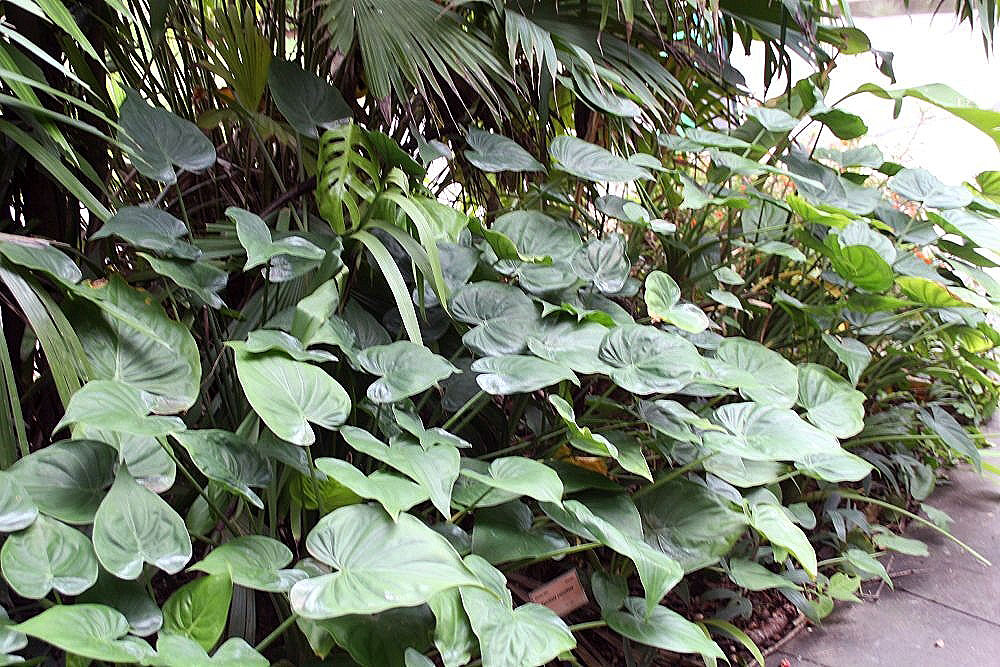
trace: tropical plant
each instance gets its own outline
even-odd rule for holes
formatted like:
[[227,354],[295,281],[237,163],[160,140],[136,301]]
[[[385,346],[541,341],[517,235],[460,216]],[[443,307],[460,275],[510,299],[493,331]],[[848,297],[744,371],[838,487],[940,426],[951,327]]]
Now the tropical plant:
[[[867,38],[823,2],[722,2],[708,12],[695,3],[326,0],[318,3],[107,2],[75,13],[58,1],[18,0],[3,6],[0,131],[8,141],[0,254],[3,401],[0,405],[0,604],[0,659],[148,664],[542,665],[561,658],[587,664],[659,664],[695,654],[711,665],[738,654],[764,662],[748,619],[779,600],[819,623],[837,600],[854,600],[862,580],[889,576],[878,558],[887,550],[924,553],[924,545],[896,534],[902,519],[924,522],[947,535],[947,516],[925,503],[941,467],[964,459],[984,469],[976,427],[997,405],[994,314],[1000,289],[991,274],[1000,206],[997,173],[982,173],[975,185],[946,186],[925,170],[886,162],[877,147],[859,144],[865,122],[823,99],[836,53],[870,51]],[[768,77],[788,76],[788,52],[806,56],[818,71],[762,105],[748,99],[727,58],[737,39],[764,42]],[[936,103],[994,136],[999,118],[940,86],[892,91],[871,83],[856,93]],[[543,583],[569,575],[586,598],[574,609],[546,607]],[[851,144],[842,151],[810,149],[803,133],[818,125]]]

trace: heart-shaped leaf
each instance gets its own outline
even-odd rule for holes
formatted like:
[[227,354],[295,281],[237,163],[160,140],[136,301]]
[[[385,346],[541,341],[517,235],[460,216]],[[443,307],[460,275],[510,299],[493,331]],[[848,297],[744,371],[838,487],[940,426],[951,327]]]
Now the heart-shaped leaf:
[[145,563],[151,564],[170,574],[178,572],[191,558],[192,548],[187,529],[181,517],[162,499],[140,485],[124,470],[119,469],[113,485],[98,508],[95,518],[92,538],[97,558],[105,569],[121,579],[137,579]]
[[557,363],[525,355],[508,355],[478,359],[471,365],[471,370],[479,374],[476,379],[482,390],[494,395],[508,395],[520,393],[529,393],[567,380],[579,386],[579,380],[571,370]]
[[207,651],[215,645],[224,630],[234,589],[228,573],[203,576],[192,581],[175,590],[164,604],[162,635],[177,635],[191,639]]
[[855,339],[836,336],[824,333],[822,337],[824,342],[836,355],[839,360],[847,367],[849,376],[853,385],[857,385],[859,378],[871,360],[871,352],[865,344]]
[[568,221],[555,219],[538,211],[517,210],[505,214],[496,219],[491,228],[494,232],[501,233],[515,244],[519,256],[527,261],[543,264],[551,264],[553,260],[568,259],[582,243],[579,234]]
[[746,519],[743,513],[731,509],[726,502],[710,489],[679,477],[657,487],[637,500],[646,541],[679,563],[686,573],[714,565],[729,552],[745,530]]
[[335,572],[300,581],[291,588],[290,597],[293,610],[304,618],[317,619],[334,618],[350,614],[371,614],[393,608],[420,605],[437,592],[460,586],[478,586],[478,581],[467,569],[448,541],[417,518],[404,513],[394,522],[378,505],[353,505],[336,509],[322,518],[308,535],[306,542],[307,549],[318,560],[335,568]]
[[521,290],[513,286],[494,282],[480,282],[467,285],[454,294],[451,304],[452,313],[458,321],[474,325],[462,338],[463,342],[479,354],[486,356],[509,354],[518,354],[524,351],[528,337],[534,333],[540,321],[537,308],[530,298]]
[[381,377],[370,385],[367,391],[368,398],[376,403],[392,403],[422,392],[455,373],[460,371],[445,358],[435,354],[425,347],[408,341],[397,341],[388,345],[369,347],[358,355],[358,363],[367,372]]
[[244,266],[245,271],[270,262],[273,258],[282,255],[318,262],[325,257],[325,251],[306,239],[298,236],[289,236],[278,241],[273,241],[270,229],[259,216],[243,209],[230,206],[226,211],[227,217],[234,221],[238,237],[247,253],[248,259]]
[[305,573],[297,569],[284,569],[292,560],[293,554],[285,545],[278,541],[261,535],[249,535],[234,538],[210,551],[205,558],[189,568],[213,575],[226,575],[235,584],[256,590],[271,592],[287,592],[294,583],[306,577]]
[[860,432],[864,427],[864,402],[866,398],[864,394],[856,390],[844,379],[826,367],[816,364],[807,363],[798,366],[799,404],[806,409],[809,421],[825,431],[839,438],[848,438]]
[[213,667],[266,667],[271,663],[240,637],[229,637],[210,658],[205,649],[197,642],[184,636],[173,634],[162,634],[157,641],[157,655],[143,664],[165,667],[190,667],[194,665]]
[[909,200],[920,202],[927,206],[940,209],[958,209],[969,205],[972,201],[972,194],[967,188],[960,186],[946,186],[931,173],[924,169],[904,168],[891,177],[887,184],[888,188]]
[[570,546],[565,538],[555,531],[532,528],[532,513],[526,504],[520,501],[513,501],[499,506],[478,510],[472,536],[472,552],[494,564],[537,557]]
[[599,291],[608,294],[615,294],[623,289],[629,276],[631,265],[626,253],[626,246],[624,237],[616,232],[601,239],[593,239],[576,251],[572,258],[572,267],[577,276],[584,280],[591,281]]
[[273,351],[278,351],[298,361],[307,361],[319,363],[338,360],[334,355],[322,350],[307,350],[299,339],[283,331],[272,329],[260,329],[249,332],[244,349],[249,353],[258,354]]
[[254,506],[263,509],[263,503],[257,495],[250,487],[265,487],[270,481],[271,476],[267,461],[245,440],[227,431],[216,429],[200,429],[176,433],[172,435],[187,451],[195,465],[208,478],[220,484],[231,492],[241,496]]
[[69,440],[55,443],[37,451],[19,460],[8,472],[24,489],[41,512],[70,524],[84,524],[91,523],[108,487],[113,483],[114,475],[115,451],[101,442],[90,440]]
[[0,234],[0,255],[15,264],[37,271],[41,271],[59,280],[70,283],[78,283],[82,277],[82,273],[78,266],[68,257],[60,251],[50,242],[46,240],[16,235]]
[[563,491],[563,484],[554,470],[537,461],[522,457],[499,457],[490,462],[488,470],[484,473],[465,467],[461,471],[462,475],[490,488],[499,489],[515,496],[528,496],[540,501],[557,504],[561,502]]
[[280,438],[301,446],[306,446],[315,442],[315,434],[309,423],[328,429],[335,429],[345,422],[351,407],[350,399],[343,387],[332,377],[321,369],[308,363],[297,361],[278,353],[254,354],[246,351],[243,343],[229,342],[235,353],[237,374],[250,404],[272,432]]
[[214,146],[198,127],[166,110],[149,106],[141,99],[136,91],[128,89],[125,99],[120,108],[120,124],[125,133],[119,137],[129,154],[136,169],[145,176],[163,183],[172,184],[178,179],[174,167],[193,172],[201,171],[216,163],[216,152]]
[[38,509],[29,494],[15,476],[5,471],[0,471],[0,532],[8,533],[20,530],[30,525],[38,515]]
[[707,659],[725,657],[722,649],[703,632],[699,626],[673,611],[663,606],[655,605],[650,612],[648,602],[640,598],[630,597],[625,601],[625,611],[612,611],[605,614],[605,619],[611,629],[619,634],[642,644],[677,653],[699,653]]
[[403,439],[395,439],[391,446],[387,446],[365,430],[345,425],[341,432],[345,440],[355,449],[389,465],[413,479],[427,492],[433,504],[446,519],[450,516],[451,496],[452,488],[459,474],[460,456],[457,449],[450,445],[435,445],[427,448]]
[[0,566],[7,582],[19,596],[34,599],[44,598],[53,589],[65,595],[78,595],[97,582],[98,564],[89,539],[83,533],[56,520],[41,516],[27,528],[8,537],[0,551]]
[[116,236],[136,248],[150,250],[164,256],[185,260],[196,260],[203,254],[196,246],[181,240],[189,232],[185,223],[162,209],[147,207],[130,206],[121,208],[91,236],[92,240]]
[[711,451],[738,456],[753,461],[798,461],[809,455],[842,452],[834,437],[803,420],[792,410],[758,403],[747,402],[728,404],[717,409],[714,414],[714,420],[725,428],[727,432],[711,431],[703,433],[704,446]]
[[742,394],[751,400],[783,407],[791,407],[795,403],[798,396],[798,373],[796,367],[777,353],[754,341],[736,337],[723,340],[716,352],[716,357],[713,362],[714,374],[713,381],[727,387],[739,388]]
[[330,458],[318,458],[315,463],[317,468],[362,498],[376,500],[395,521],[400,513],[429,498],[428,492],[419,485],[400,476],[382,471],[376,471],[367,476],[362,472],[346,461]]
[[464,559],[467,566],[482,583],[482,588],[464,587],[460,589],[463,604],[474,632],[478,638],[484,667],[523,667],[543,665],[576,646],[576,640],[567,626],[553,611],[539,604],[528,603],[515,608],[503,574],[483,559],[471,554]]
[[214,265],[204,260],[191,262],[169,258],[160,258],[140,252],[136,253],[148,262],[153,271],[161,275],[169,278],[179,286],[193,293],[201,302],[210,307],[217,309],[223,307],[225,303],[218,293],[226,287],[228,282],[228,273]]
[[12,630],[40,639],[69,653],[91,659],[119,663],[138,663],[154,656],[153,650],[145,641],[127,635],[128,623],[122,614],[107,606],[91,604],[56,605],[20,624],[9,626]]
[[578,322],[566,319],[558,319],[547,317],[541,321],[535,333],[527,339],[528,349],[536,356],[556,363],[582,374],[609,373],[610,367],[600,359],[598,355],[601,343],[608,332],[607,328],[599,323],[588,320]]
[[336,121],[353,116],[350,109],[339,91],[325,80],[311,72],[304,71],[298,64],[272,57],[268,75],[268,86],[277,108],[293,128],[304,136],[316,139],[319,135],[317,128],[330,128]]
[[802,457],[795,463],[795,467],[806,475],[829,482],[861,481],[872,472],[873,466],[864,459],[847,451],[841,449],[828,452],[809,454]]
[[557,169],[586,180],[597,182],[628,182],[636,180],[648,180],[652,178],[648,170],[619,157],[599,146],[569,135],[562,135],[555,138],[550,145],[550,155]]
[[698,376],[708,375],[707,362],[699,355],[694,345],[680,336],[662,331],[650,326],[630,325],[616,328],[609,332],[600,346],[599,358],[611,368],[609,375],[614,382],[624,389],[642,395],[657,393],[673,393],[684,387]]
[[529,153],[514,141],[503,136],[473,128],[468,128],[466,137],[470,149],[465,152],[466,157],[475,167],[488,172],[515,171],[545,171],[544,167]]
[[79,424],[118,431],[133,435],[156,437],[183,430],[185,426],[182,420],[176,417],[150,416],[151,404],[137,389],[121,382],[109,380],[92,380],[73,394],[62,418],[53,430],[57,432],[69,424]]

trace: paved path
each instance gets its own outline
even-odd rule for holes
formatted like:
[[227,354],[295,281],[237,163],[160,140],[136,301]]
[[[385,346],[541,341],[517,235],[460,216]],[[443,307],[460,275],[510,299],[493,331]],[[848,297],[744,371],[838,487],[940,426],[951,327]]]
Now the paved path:
[[[803,632],[767,659],[767,667],[778,667],[784,658],[793,667],[971,667],[1000,665],[1000,478],[988,473],[983,477],[965,467],[949,474],[953,484],[938,489],[927,502],[952,516],[951,532],[992,561],[993,567],[985,566],[946,538],[924,527],[914,527],[906,534],[927,542],[931,554],[928,559],[896,555],[888,569],[902,574],[894,578],[895,590],[883,589],[876,602],[841,605],[825,620],[822,627]],[[988,460],[997,463],[996,455]]]

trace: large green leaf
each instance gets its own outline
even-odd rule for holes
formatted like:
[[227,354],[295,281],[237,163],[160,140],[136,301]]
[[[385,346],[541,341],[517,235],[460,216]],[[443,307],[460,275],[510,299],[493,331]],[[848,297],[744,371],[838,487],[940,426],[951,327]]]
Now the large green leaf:
[[885,254],[880,252],[881,248],[877,248],[867,244],[851,243],[851,239],[832,233],[827,238],[824,245],[825,251],[830,258],[832,266],[841,277],[859,287],[870,291],[881,292],[892,287],[895,275],[890,264],[895,254],[887,260]]
[[559,655],[576,647],[576,641],[566,624],[549,608],[533,603],[527,603],[515,608],[503,574],[483,559],[474,554],[465,558],[466,566],[474,573],[482,584],[481,588],[464,587],[460,589],[463,604],[474,632],[478,636],[483,667],[534,667],[548,663]]
[[143,583],[139,581],[124,581],[102,570],[99,574],[97,583],[76,599],[78,602],[100,604],[114,608],[125,616],[128,622],[131,634],[139,636],[148,636],[158,631],[162,625],[162,612]]
[[0,471],[0,533],[8,533],[20,530],[30,525],[38,515],[38,510],[30,495],[19,481],[17,477],[6,471]]
[[644,297],[650,317],[655,321],[665,321],[691,333],[700,333],[710,326],[711,322],[701,309],[694,304],[688,303],[678,303],[680,296],[680,289],[674,280],[667,274],[660,271],[654,271],[646,276]]
[[213,575],[225,575],[235,584],[256,590],[286,593],[294,583],[306,577],[305,573],[297,569],[284,569],[292,560],[293,554],[285,545],[274,539],[260,535],[249,535],[234,538],[210,551],[203,559],[189,568]]
[[616,328],[609,332],[602,343],[599,352],[599,358],[611,368],[609,375],[614,382],[624,389],[640,395],[676,392],[699,376],[708,374],[707,362],[699,355],[694,345],[678,335],[665,332],[650,326],[630,325]]
[[124,470],[119,469],[113,485],[101,503],[94,518],[93,539],[94,549],[101,564],[107,571],[122,579],[135,579],[139,577],[145,563],[153,565],[170,574],[178,572],[191,559],[192,549],[187,529],[181,517],[162,499],[140,485]]
[[159,258],[140,251],[137,255],[145,259],[156,273],[169,278],[179,286],[193,293],[201,302],[210,307],[217,309],[223,307],[225,303],[218,293],[227,287],[228,280],[228,273],[222,269],[204,260],[191,262],[169,258]]
[[727,554],[745,530],[746,520],[743,513],[731,509],[725,501],[706,487],[679,477],[636,499],[646,541],[679,563],[687,573],[713,565]]
[[283,331],[272,329],[258,329],[248,333],[245,349],[248,353],[259,354],[272,351],[278,351],[298,361],[307,361],[319,363],[338,360],[334,355],[323,350],[307,350],[299,339]]
[[197,399],[201,377],[201,367],[198,347],[188,326],[168,318],[163,308],[149,293],[134,289],[116,275],[103,287],[87,286],[79,288],[80,293],[101,306],[100,312],[90,304],[78,303],[68,313],[92,368],[91,379],[116,380],[133,387],[147,395],[153,411],[162,415],[189,409]]
[[117,431],[138,436],[160,436],[183,430],[185,426],[182,420],[176,417],[154,416],[149,415],[153,407],[148,397],[132,386],[118,381],[108,380],[92,380],[72,395],[62,418],[54,429],[54,433],[71,424],[78,424]]
[[341,432],[345,440],[355,449],[389,465],[410,477],[426,491],[435,507],[446,518],[450,517],[451,494],[453,486],[459,474],[460,456],[457,449],[449,444],[440,444],[425,448],[412,442],[401,438],[393,441],[392,446],[387,446],[365,430],[346,425]]
[[479,359],[471,364],[471,370],[479,374],[476,379],[480,387],[485,391],[494,395],[508,395],[520,393],[529,393],[567,380],[578,385],[579,381],[573,372],[560,364],[528,355],[506,355]]
[[592,239],[574,253],[572,264],[575,274],[582,279],[593,282],[599,291],[609,294],[619,293],[625,286],[631,269],[631,264],[626,253],[626,245],[624,237],[620,234],[611,234],[601,239]]
[[865,344],[855,339],[836,336],[825,333],[821,336],[825,344],[835,353],[837,357],[847,368],[852,384],[857,385],[861,375],[867,367],[871,360],[871,352]]
[[526,504],[520,501],[514,501],[495,507],[478,509],[472,536],[472,552],[484,558],[492,564],[537,557],[569,546],[565,538],[556,532],[532,527],[532,513]]
[[52,245],[49,241],[36,238],[0,233],[0,255],[15,264],[37,271],[46,273],[62,281],[73,283],[79,282],[82,277],[82,273],[78,266],[68,257]]
[[479,282],[467,285],[454,294],[451,304],[452,313],[458,321],[475,326],[462,336],[463,342],[479,354],[486,356],[522,353],[525,349],[527,339],[537,330],[540,319],[537,307],[525,293],[516,287],[496,282]]
[[231,492],[241,496],[254,506],[263,509],[263,503],[257,495],[250,487],[265,487],[270,481],[271,477],[268,462],[245,440],[227,431],[216,429],[187,430],[172,435],[187,451],[195,465],[208,478],[218,483]]
[[643,541],[641,537],[628,534],[612,523],[598,515],[578,500],[569,500],[561,507],[547,503],[542,506],[547,515],[564,528],[585,538],[597,541],[629,559],[634,563],[646,595],[647,615],[683,577],[684,571],[677,561]]
[[293,128],[302,135],[315,139],[319,137],[317,127],[327,129],[337,121],[352,116],[350,109],[339,91],[326,81],[313,73],[305,71],[296,63],[272,57],[268,75],[268,86],[277,108]]
[[308,363],[296,361],[279,353],[253,354],[246,351],[243,343],[229,342],[235,353],[237,374],[250,404],[272,432],[282,439],[304,447],[315,442],[315,434],[309,423],[333,430],[345,422],[351,407],[350,398],[340,384],[322,369]]
[[306,239],[299,236],[289,236],[277,241],[273,241],[271,232],[264,221],[257,215],[237,207],[229,207],[226,211],[227,217],[234,221],[239,240],[247,253],[247,261],[244,266],[244,271],[263,265],[271,266],[272,259],[284,255],[317,262],[325,257],[325,251]]
[[470,150],[465,151],[465,155],[471,164],[484,171],[490,172],[513,171],[545,171],[544,167],[529,153],[514,141],[503,136],[473,128],[468,128],[466,137]]
[[368,476],[346,461],[332,458],[318,458],[315,462],[317,468],[360,497],[377,501],[395,521],[399,514],[430,498],[428,492],[421,486],[398,475],[383,471],[376,471]]
[[769,503],[762,503],[751,506],[750,514],[750,525],[774,545],[786,550],[796,558],[809,576],[815,578],[817,574],[817,562],[815,552],[804,532],[790,520],[781,506]]
[[527,345],[532,354],[543,359],[555,362],[582,374],[605,373],[610,372],[610,367],[600,359],[598,355],[601,343],[608,332],[606,326],[590,320],[576,321],[549,316],[540,322],[535,333],[527,339]]
[[367,390],[367,397],[375,403],[393,403],[426,390],[455,373],[460,371],[445,358],[435,354],[425,347],[408,341],[397,341],[391,344],[370,347],[362,351],[357,358],[358,363],[367,372],[380,377]]
[[520,257],[543,263],[561,259],[568,259],[582,243],[579,234],[568,221],[558,220],[538,211],[517,210],[505,214],[496,219],[491,228],[495,232],[501,233],[513,242]]
[[920,202],[927,206],[942,209],[953,209],[962,208],[972,203],[972,193],[967,189],[961,186],[947,186],[940,182],[933,174],[923,169],[904,168],[889,179],[886,187],[909,200]]
[[86,438],[102,442],[115,448],[119,453],[119,462],[124,462],[126,469],[138,482],[155,493],[162,493],[172,488],[176,475],[176,465],[169,452],[156,437],[132,435],[120,432],[103,430],[90,426],[80,427],[80,435]]
[[754,341],[734,337],[727,338],[719,345],[713,365],[714,371],[713,381],[724,386],[739,388],[743,395],[752,400],[781,407],[791,407],[796,401],[798,394],[798,374],[795,366],[779,354]]
[[827,368],[817,364],[807,363],[798,366],[799,404],[806,409],[809,421],[825,431],[839,438],[847,438],[857,434],[864,428],[864,407],[865,395],[855,389],[839,375]]
[[11,629],[42,640],[69,653],[91,659],[119,663],[136,663],[152,657],[154,653],[151,647],[144,641],[128,635],[128,623],[122,614],[107,606],[91,604],[55,605],[24,622],[10,627]]
[[172,634],[162,634],[157,641],[157,655],[143,664],[165,667],[190,667],[194,666],[219,667],[266,667],[271,663],[240,637],[229,637],[210,658],[205,649],[197,642],[184,636]]
[[393,608],[422,604],[435,593],[458,586],[476,586],[479,582],[467,569],[446,539],[413,516],[402,513],[395,522],[377,505],[354,505],[340,508],[321,518],[306,539],[307,550],[318,560],[337,569],[333,572],[298,582],[290,590],[292,609],[304,618],[319,619],[340,617],[349,614],[371,614]]
[[552,469],[537,461],[523,457],[499,457],[490,462],[487,472],[481,472],[464,466],[461,471],[462,476],[469,478],[487,487],[506,492],[515,496],[524,495],[540,501],[558,504],[562,499],[563,485],[557,473]]
[[185,260],[196,260],[202,253],[197,247],[180,239],[189,233],[185,223],[162,209],[147,207],[131,206],[119,209],[98,231],[91,236],[92,240],[116,236],[137,248],[150,250],[165,256]]
[[233,592],[233,585],[227,573],[209,575],[193,580],[174,591],[163,605],[163,626],[160,634],[167,635],[171,634],[186,637],[196,642],[206,651],[211,649],[219,639],[225,627]]
[[841,449],[827,452],[808,454],[800,458],[795,463],[795,467],[806,475],[829,482],[853,482],[860,481],[869,475],[874,467],[864,459],[850,452]]
[[120,109],[120,124],[125,133],[119,139],[128,151],[135,167],[142,175],[169,185],[177,181],[177,173],[174,167],[191,172],[201,171],[216,163],[216,152],[214,146],[198,127],[166,110],[148,106],[134,90],[129,89]]
[[550,155],[557,169],[586,180],[597,182],[627,182],[637,180],[648,180],[652,178],[648,170],[619,157],[599,146],[569,135],[562,135],[555,138],[550,145]]
[[630,597],[625,602],[626,611],[611,611],[604,615],[609,628],[621,635],[640,643],[677,653],[699,653],[707,659],[725,657],[722,649],[703,632],[699,626],[666,607],[656,605],[649,613],[648,602],[640,598]]
[[9,470],[9,474],[21,485],[40,512],[72,524],[87,524],[92,522],[106,490],[114,480],[115,451],[104,443],[91,440],[69,440],[55,443],[39,450],[20,460]]
[[78,595],[93,585],[97,580],[98,564],[89,539],[83,533],[56,520],[41,516],[27,528],[8,537],[0,551],[0,566],[7,583],[20,596],[33,599],[45,598],[52,589],[66,595]]
[[841,452],[838,441],[831,435],[804,421],[792,410],[771,405],[749,402],[728,404],[717,409],[714,414],[714,420],[725,428],[727,432],[709,431],[703,434],[704,446],[711,451],[738,456],[753,461],[799,461],[810,455]]
[[942,212],[939,216],[932,213],[929,217],[949,231],[953,231],[963,236],[979,247],[991,250],[1000,250],[1000,227],[992,220],[964,209],[953,209]]

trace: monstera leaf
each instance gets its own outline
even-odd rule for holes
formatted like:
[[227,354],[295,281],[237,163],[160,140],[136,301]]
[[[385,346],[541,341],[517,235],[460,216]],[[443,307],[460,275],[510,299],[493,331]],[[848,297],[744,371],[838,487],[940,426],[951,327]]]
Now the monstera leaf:
[[128,622],[122,614],[107,606],[91,604],[55,605],[24,622],[10,627],[11,629],[36,638],[78,656],[115,663],[135,663],[151,658],[154,654],[152,648],[144,641],[128,635]]
[[677,335],[668,333],[650,326],[630,325],[613,329],[604,339],[599,350],[599,358],[610,367],[609,375],[614,382],[624,389],[641,395],[676,392],[700,375],[708,375],[708,366],[693,344]]
[[89,588],[97,581],[98,565],[90,540],[83,533],[56,520],[41,516],[28,528],[8,537],[0,551],[0,567],[8,584],[20,596],[33,599],[43,599],[53,589],[65,595],[78,595]]
[[317,619],[334,618],[350,614],[371,614],[393,608],[420,605],[438,592],[461,586],[479,586],[479,580],[468,570],[447,540],[415,517],[404,513],[394,522],[380,507],[373,505],[352,505],[335,510],[321,519],[306,538],[306,547],[316,559],[335,568],[334,572],[298,582],[291,588],[290,597],[293,610],[304,618]]
[[[147,293],[130,287],[120,276],[114,276],[103,286],[92,285],[79,287],[79,293],[100,306],[100,311],[91,304],[75,303],[68,313],[92,368],[91,379],[112,380],[123,383],[142,392],[154,413],[167,414],[189,409],[197,399],[201,377],[200,354],[189,327],[168,317],[162,306]],[[111,428],[106,422],[102,427]]]
[[281,439],[304,447],[315,442],[315,434],[309,423],[330,429],[339,427],[346,419],[351,407],[350,399],[341,385],[323,370],[308,363],[296,361],[278,353],[254,354],[247,352],[243,343],[231,342],[227,344],[234,349],[238,377],[250,404],[268,427]]
[[122,579],[135,579],[139,577],[145,563],[153,565],[170,574],[178,572],[191,559],[192,549],[187,529],[182,519],[166,502],[140,485],[126,472],[119,468],[114,483],[95,514],[92,539],[98,560],[107,571]]
[[120,109],[120,124],[125,133],[119,137],[128,152],[136,169],[146,177],[172,185],[177,179],[175,168],[193,172],[201,171],[216,163],[216,152],[214,146],[198,127],[166,110],[152,107],[143,102],[134,90],[129,89]]
[[287,592],[294,583],[306,577],[303,571],[296,569],[284,569],[291,563],[293,556],[290,550],[281,542],[261,535],[249,535],[234,538],[210,551],[205,558],[189,568],[213,575],[225,574],[235,584],[256,590],[271,592]]
[[390,344],[367,348],[358,355],[358,363],[366,372],[381,377],[369,386],[367,393],[368,398],[376,403],[393,403],[426,390],[455,373],[460,371],[446,359],[435,354],[425,347],[408,341],[397,341]]
[[576,646],[576,641],[566,624],[551,610],[541,605],[528,603],[515,608],[503,574],[483,559],[475,555],[465,557],[466,566],[476,575],[482,587],[464,587],[460,589],[462,601],[473,630],[479,641],[484,667],[532,667],[543,665]]
[[492,172],[513,171],[517,172],[532,171],[545,171],[544,167],[529,153],[514,141],[503,136],[473,128],[468,128],[466,137],[470,150],[465,151],[465,155],[469,162],[483,171]]
[[319,137],[318,128],[328,128],[337,121],[352,116],[351,111],[340,92],[326,81],[313,73],[305,71],[295,63],[276,58],[272,58],[268,74],[268,86],[277,108],[293,128],[302,135],[315,139]]

